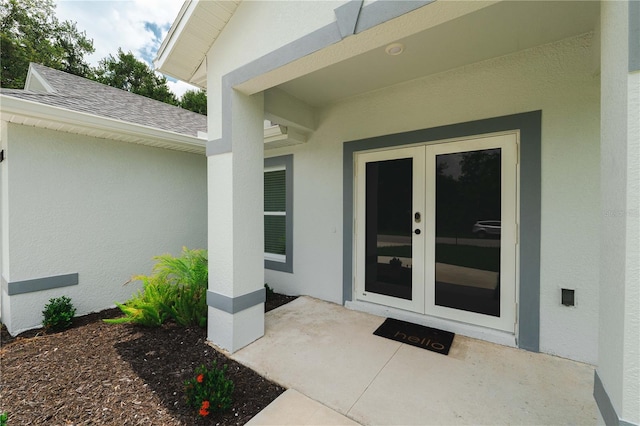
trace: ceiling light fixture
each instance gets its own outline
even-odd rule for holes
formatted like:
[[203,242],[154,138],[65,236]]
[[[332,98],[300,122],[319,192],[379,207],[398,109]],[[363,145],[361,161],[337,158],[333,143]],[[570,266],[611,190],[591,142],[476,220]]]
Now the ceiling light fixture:
[[404,50],[404,45],[400,43],[394,43],[389,45],[385,48],[385,52],[389,55],[394,56],[400,55]]

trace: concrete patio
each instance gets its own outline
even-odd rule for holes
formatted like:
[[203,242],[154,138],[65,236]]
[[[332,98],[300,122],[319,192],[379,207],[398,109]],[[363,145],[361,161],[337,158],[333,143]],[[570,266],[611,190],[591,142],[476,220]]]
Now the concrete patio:
[[264,337],[235,353],[232,357],[289,390],[252,420],[250,424],[371,424],[533,424],[537,425],[578,424],[597,424],[597,408],[592,395],[594,370],[593,366],[543,354],[533,353],[456,335],[450,353],[446,356],[372,335],[373,331],[383,322],[384,318],[350,310],[338,305],[306,297],[301,298],[266,314],[266,331]]

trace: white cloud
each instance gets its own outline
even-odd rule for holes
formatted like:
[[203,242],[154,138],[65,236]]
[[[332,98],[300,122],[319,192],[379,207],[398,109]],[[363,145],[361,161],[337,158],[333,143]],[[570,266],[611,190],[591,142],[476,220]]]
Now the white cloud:
[[[125,52],[131,51],[135,57],[146,62],[153,68],[152,61],[162,40],[176,17],[182,5],[182,0],[56,0],[56,16],[61,20],[68,20],[76,22],[78,30],[86,32],[87,37],[93,39],[95,53],[86,58],[91,65],[96,66],[101,59],[111,55],[116,56],[119,47]],[[182,82],[174,83],[169,81],[169,87],[179,96],[191,87]],[[160,32],[159,38],[154,30]]]

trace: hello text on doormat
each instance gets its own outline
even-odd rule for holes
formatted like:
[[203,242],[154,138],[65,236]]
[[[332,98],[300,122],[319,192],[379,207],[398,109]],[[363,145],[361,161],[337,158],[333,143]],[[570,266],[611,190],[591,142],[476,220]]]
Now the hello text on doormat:
[[384,322],[373,334],[396,341],[425,349],[446,355],[448,355],[455,334],[450,332],[411,323],[390,318],[387,318]]

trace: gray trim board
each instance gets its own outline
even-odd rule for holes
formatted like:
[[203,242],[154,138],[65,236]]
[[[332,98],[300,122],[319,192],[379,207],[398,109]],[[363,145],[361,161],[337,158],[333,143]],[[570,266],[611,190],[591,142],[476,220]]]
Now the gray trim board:
[[350,1],[335,9],[336,19],[340,33],[343,38],[355,34],[358,17],[364,0],[350,0]]
[[254,306],[266,302],[266,288],[262,288],[258,290],[236,297],[230,297],[208,290],[206,295],[207,305],[216,309],[232,314],[245,310]]
[[212,156],[230,152],[232,152],[231,141],[220,138],[215,140],[208,141],[206,145],[206,156]]
[[633,72],[640,71],[640,0],[631,0],[629,3],[629,44],[628,48],[629,56],[629,72]]
[[625,420],[620,419],[606,391],[597,371],[594,371],[594,384],[593,395],[601,415],[607,426],[638,426],[638,424],[625,421]]
[[[346,7],[353,7],[348,3],[333,10],[339,18],[332,23],[318,29],[241,67],[226,75],[223,79],[229,78],[230,87],[234,86],[271,71],[341,41],[343,37],[340,27],[342,18]],[[361,8],[358,16],[354,34],[357,34],[378,25],[403,15],[431,3],[434,0],[404,0],[390,1],[380,0]],[[223,90],[228,86],[223,83]],[[224,98],[223,100],[223,112],[224,110]]]
[[233,86],[247,81],[251,79],[276,69],[303,57],[313,53],[342,40],[342,37],[336,21],[323,27],[261,57],[233,71],[225,76],[229,76]]
[[[224,76],[222,80],[221,98],[222,108],[221,117],[222,133],[222,137],[219,139],[221,146],[229,149],[230,150],[225,152],[232,152],[233,145],[232,140],[232,89],[230,81],[231,77],[229,76]],[[207,151],[209,150],[209,146],[207,144]]]
[[2,277],[2,284],[4,288],[9,296],[47,290],[69,286],[78,285],[79,281],[79,276],[77,272],[70,274],[55,276],[39,278],[27,280],[11,282],[6,282]]
[[293,273],[293,222],[294,218],[293,203],[293,188],[294,184],[293,171],[293,154],[275,157],[265,158],[264,163],[264,167],[285,166],[286,200],[286,245],[285,262],[278,262],[265,259],[264,266],[266,269],[275,270],[283,272]]
[[540,245],[541,211],[541,111],[525,113],[455,124],[347,142],[343,146],[343,302],[352,300],[353,272],[353,263],[354,177],[353,170],[355,153],[362,150],[375,149],[478,135],[519,129],[520,135],[520,262],[518,317],[518,347],[532,351],[539,352],[540,310]]
[[369,29],[373,27],[432,3],[435,0],[396,0],[392,1],[377,1],[363,8],[358,19],[356,30],[356,34]]

